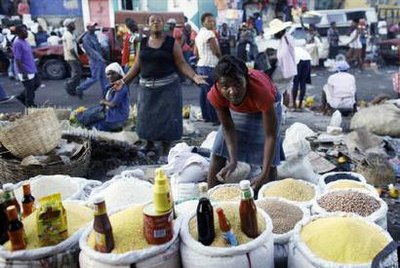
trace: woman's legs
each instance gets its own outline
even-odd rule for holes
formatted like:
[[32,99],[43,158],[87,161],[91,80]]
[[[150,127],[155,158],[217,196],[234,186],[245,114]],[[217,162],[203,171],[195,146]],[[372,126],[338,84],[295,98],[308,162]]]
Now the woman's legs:
[[[298,92],[299,85],[300,81],[298,80],[300,80],[299,76],[300,78],[300,73],[298,73],[294,78],[293,82],[292,95],[292,104],[294,109],[298,108],[297,107],[296,103]],[[299,71],[299,68],[298,69]]]
[[213,154],[212,153],[211,161],[208,174],[208,185],[209,189],[219,184],[220,184],[216,177],[216,176],[221,169],[225,166],[226,162],[226,158]]

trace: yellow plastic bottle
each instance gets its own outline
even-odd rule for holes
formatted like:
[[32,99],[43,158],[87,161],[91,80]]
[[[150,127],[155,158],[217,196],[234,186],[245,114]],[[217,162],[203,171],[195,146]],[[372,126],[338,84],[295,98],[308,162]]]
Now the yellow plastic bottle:
[[153,189],[153,199],[154,207],[156,211],[162,213],[162,212],[166,212],[172,209],[172,199],[170,191],[169,182],[167,177],[164,171],[160,168],[158,168],[155,172],[155,177]]

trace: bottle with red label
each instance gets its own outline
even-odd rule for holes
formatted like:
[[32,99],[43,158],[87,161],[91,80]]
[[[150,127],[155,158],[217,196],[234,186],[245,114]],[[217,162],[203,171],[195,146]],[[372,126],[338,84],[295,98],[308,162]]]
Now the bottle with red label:
[[242,232],[250,238],[257,238],[258,234],[257,209],[253,198],[253,194],[252,190],[250,186],[250,181],[246,180],[240,181],[241,195],[241,200],[239,209],[240,213],[240,218],[241,228]]
[[231,246],[237,246],[238,244],[236,237],[232,231],[230,223],[226,217],[222,208],[217,208],[216,212],[217,212],[219,223],[220,230],[222,231],[225,242]]
[[23,216],[24,218],[29,216],[34,210],[35,209],[34,205],[35,199],[32,195],[31,192],[30,184],[28,183],[24,183],[23,186],[23,193],[24,195],[22,200]]
[[97,197],[94,201],[94,209],[95,213],[93,229],[95,234],[95,250],[104,253],[110,253],[114,248],[114,241],[111,223],[107,214],[106,206],[105,202],[104,197]]
[[24,229],[23,224],[19,219],[17,210],[15,206],[11,206],[7,207],[8,229],[8,236],[11,243],[11,250],[14,251],[18,250],[22,250],[26,248],[26,245]]

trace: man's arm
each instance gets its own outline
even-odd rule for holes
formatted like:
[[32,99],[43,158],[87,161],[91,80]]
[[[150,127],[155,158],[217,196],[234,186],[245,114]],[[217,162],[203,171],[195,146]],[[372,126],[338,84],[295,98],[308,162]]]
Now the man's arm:
[[213,54],[217,57],[220,58],[221,56],[221,52],[219,46],[217,42],[217,40],[214,36],[214,38],[210,38],[208,41]]

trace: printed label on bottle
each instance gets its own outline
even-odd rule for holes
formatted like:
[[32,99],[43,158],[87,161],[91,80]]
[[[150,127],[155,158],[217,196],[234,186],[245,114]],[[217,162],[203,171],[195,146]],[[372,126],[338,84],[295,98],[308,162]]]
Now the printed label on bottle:
[[242,199],[250,199],[252,198],[252,194],[251,189],[246,190],[242,191]]
[[236,237],[232,231],[233,230],[229,230],[228,232],[223,233],[223,237],[226,242],[227,243],[232,246],[237,246],[238,244]]
[[95,231],[95,247],[97,251],[106,251],[106,238],[105,234],[100,233]]
[[154,237],[155,238],[162,238],[166,236],[166,230],[164,229],[158,229],[160,230],[155,230],[153,231]]

